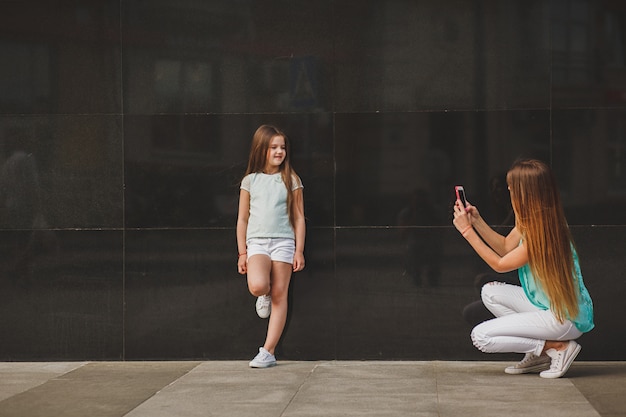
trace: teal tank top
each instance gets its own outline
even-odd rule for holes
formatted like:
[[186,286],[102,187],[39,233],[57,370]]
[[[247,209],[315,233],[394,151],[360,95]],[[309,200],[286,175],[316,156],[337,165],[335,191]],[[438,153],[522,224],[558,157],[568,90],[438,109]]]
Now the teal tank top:
[[[575,276],[578,286],[578,298],[579,312],[576,318],[567,317],[573,323],[577,329],[584,333],[588,332],[594,328],[593,317],[593,304],[589,293],[584,284],[582,275],[579,264],[579,259],[576,252],[572,247],[575,271]],[[527,264],[518,269],[518,274],[522,288],[532,304],[539,308],[546,310],[550,309],[550,303],[548,297],[536,282],[528,264]]]

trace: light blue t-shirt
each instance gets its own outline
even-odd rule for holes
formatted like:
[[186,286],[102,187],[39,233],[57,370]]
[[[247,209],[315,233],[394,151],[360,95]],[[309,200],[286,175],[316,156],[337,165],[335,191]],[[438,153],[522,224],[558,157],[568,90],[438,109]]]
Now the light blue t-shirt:
[[[574,324],[578,330],[584,333],[594,329],[593,316],[593,304],[590,296],[584,284],[578,257],[576,252],[572,247],[575,272],[575,276],[578,286],[578,298],[579,312],[576,318],[567,317]],[[518,274],[521,285],[526,295],[532,303],[536,307],[546,310],[550,309],[550,301],[545,293],[536,282],[528,264],[527,264],[518,269]]]
[[[287,206],[287,191],[280,172],[270,175],[262,173],[252,173],[243,178],[240,188],[250,192],[250,210],[246,235],[246,240],[253,238],[286,238],[295,239],[295,233],[289,221]],[[304,188],[300,179],[294,176],[292,189]]]

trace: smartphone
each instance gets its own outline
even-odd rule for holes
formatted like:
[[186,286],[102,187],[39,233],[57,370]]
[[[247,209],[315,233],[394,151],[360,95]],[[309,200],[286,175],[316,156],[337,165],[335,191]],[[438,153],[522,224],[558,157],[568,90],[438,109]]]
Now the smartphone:
[[464,208],[468,207],[467,206],[467,202],[465,194],[464,187],[460,185],[456,185],[458,186],[455,186],[455,191],[457,199],[459,199],[462,203]]

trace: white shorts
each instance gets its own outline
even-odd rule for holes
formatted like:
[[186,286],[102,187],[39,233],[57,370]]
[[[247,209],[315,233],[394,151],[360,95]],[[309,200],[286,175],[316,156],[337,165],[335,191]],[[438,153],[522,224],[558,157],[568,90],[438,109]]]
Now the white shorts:
[[293,264],[293,262],[295,251],[295,240],[288,238],[251,238],[246,242],[247,246],[247,255],[248,259],[254,255],[267,255],[272,261],[276,261]]

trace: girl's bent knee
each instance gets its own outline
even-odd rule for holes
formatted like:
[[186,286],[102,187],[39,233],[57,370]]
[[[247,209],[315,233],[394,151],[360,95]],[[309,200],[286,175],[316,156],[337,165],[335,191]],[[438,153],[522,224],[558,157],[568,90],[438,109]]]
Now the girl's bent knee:
[[270,292],[270,288],[266,285],[253,283],[249,283],[248,286],[249,291],[252,295],[257,297],[259,296],[266,295]]

